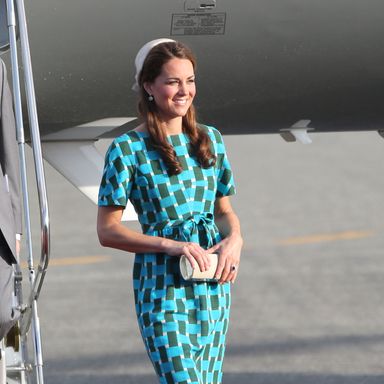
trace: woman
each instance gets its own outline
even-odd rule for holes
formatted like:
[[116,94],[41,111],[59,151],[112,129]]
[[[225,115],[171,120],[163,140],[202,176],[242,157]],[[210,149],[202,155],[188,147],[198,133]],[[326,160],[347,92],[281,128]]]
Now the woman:
[[[230,282],[234,282],[237,276],[242,242],[239,221],[231,207],[228,196],[234,193],[233,178],[221,136],[215,128],[197,125],[192,103],[195,96],[195,57],[185,45],[168,39],[159,39],[147,43],[139,52],[135,61],[137,71],[135,88],[140,93],[139,110],[144,122],[133,130],[115,139],[108,150],[99,193],[98,232],[101,245],[136,253],[133,274],[134,293],[138,322],[147,351],[161,383],[193,383],[198,384],[221,383],[225,340],[228,325],[230,301]],[[210,253],[218,253],[219,259],[214,281],[193,282],[184,280],[180,274],[179,257],[185,255],[194,268],[206,271],[210,264]],[[131,230],[121,224],[122,212],[129,198],[138,214],[143,234]]]

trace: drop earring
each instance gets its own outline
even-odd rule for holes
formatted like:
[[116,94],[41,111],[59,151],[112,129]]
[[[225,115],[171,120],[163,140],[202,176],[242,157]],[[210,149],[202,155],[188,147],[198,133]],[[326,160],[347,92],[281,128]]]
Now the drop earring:
[[153,95],[150,94],[148,97],[148,101],[152,102],[154,99]]

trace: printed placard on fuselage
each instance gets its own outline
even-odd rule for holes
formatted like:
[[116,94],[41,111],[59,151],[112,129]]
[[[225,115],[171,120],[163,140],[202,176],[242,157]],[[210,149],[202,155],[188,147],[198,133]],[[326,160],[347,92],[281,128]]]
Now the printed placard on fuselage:
[[225,33],[226,17],[226,13],[187,13],[183,14],[173,14],[172,16],[171,35],[175,36],[188,35],[222,35]]

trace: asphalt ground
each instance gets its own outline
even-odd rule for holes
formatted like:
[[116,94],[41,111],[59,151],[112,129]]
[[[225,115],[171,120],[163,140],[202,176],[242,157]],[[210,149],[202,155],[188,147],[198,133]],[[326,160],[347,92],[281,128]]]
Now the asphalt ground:
[[[384,140],[376,132],[313,134],[314,144],[285,143],[278,135],[226,136],[225,140],[237,183],[238,194],[231,200],[241,220],[245,242],[238,280],[233,286],[233,301],[224,370],[224,383],[289,384],[382,384],[384,380],[384,148]],[[110,383],[114,384],[157,383],[152,366],[148,359],[137,327],[132,290],[132,269],[133,255],[99,247],[95,229],[96,207],[46,163],[46,171],[51,220],[51,262],[39,302],[39,310],[44,348],[45,382],[56,384]],[[36,209],[32,202],[33,226],[38,226]],[[39,243],[39,232],[34,228],[34,240]],[[138,223],[128,223],[131,228],[139,229]]]

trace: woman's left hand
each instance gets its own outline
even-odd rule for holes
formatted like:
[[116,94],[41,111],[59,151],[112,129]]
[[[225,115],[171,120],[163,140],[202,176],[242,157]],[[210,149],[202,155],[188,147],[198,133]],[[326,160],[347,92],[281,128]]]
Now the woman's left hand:
[[240,262],[240,258],[241,250],[243,243],[242,237],[238,234],[233,234],[225,238],[214,246],[207,250],[207,252],[212,253],[217,253],[219,258],[217,267],[215,277],[219,282],[221,284],[228,282],[234,283],[236,279],[238,272]]

